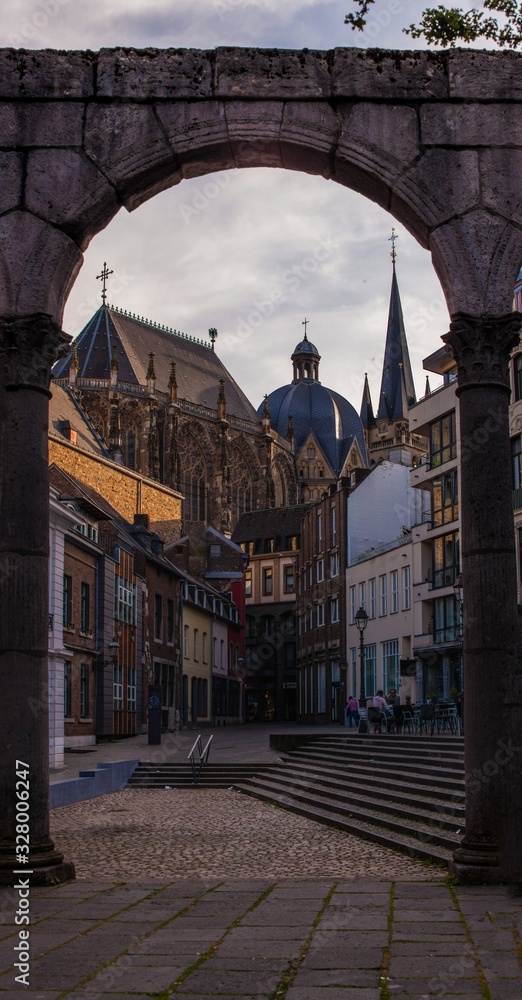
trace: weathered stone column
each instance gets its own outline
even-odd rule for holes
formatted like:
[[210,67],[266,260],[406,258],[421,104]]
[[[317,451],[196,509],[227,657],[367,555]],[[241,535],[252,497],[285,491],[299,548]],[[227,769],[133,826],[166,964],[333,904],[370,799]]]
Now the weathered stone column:
[[521,695],[522,668],[517,656],[517,589],[509,426],[509,389],[508,366],[510,350],[518,343],[522,315],[514,313],[498,317],[474,317],[457,313],[444,339],[453,350],[458,366],[461,453],[460,464],[460,495],[461,551],[464,588],[464,689],[466,789],[466,831],[460,847],[454,853],[453,872],[468,881],[518,881],[522,874],[522,771],[520,767],[522,702]]
[[[48,315],[39,314],[24,317],[0,319],[0,661],[0,731],[2,738],[0,761],[0,884],[12,884],[22,877],[13,872],[25,871],[32,886],[74,878],[74,865],[64,862],[49,836],[49,726],[48,681],[49,494],[47,449],[49,380],[50,368],[60,349],[68,340]],[[28,771],[30,851],[26,865],[18,859],[28,856],[16,851],[16,815],[17,793],[23,793],[27,787],[23,780],[17,785],[17,771]],[[17,846],[25,844],[22,835]]]

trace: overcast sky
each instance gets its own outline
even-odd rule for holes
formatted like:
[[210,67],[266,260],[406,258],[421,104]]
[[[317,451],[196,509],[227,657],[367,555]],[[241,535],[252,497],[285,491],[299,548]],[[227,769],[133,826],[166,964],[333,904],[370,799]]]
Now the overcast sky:
[[[309,319],[308,334],[321,353],[320,381],[346,396],[359,410],[364,373],[368,371],[374,404],[379,391],[391,276],[390,237],[393,218],[371,202],[332,181],[296,172],[258,168],[224,172],[182,182],[129,214],[124,208],[91,243],[67,306],[63,328],[75,337],[100,303],[100,282],[95,280],[105,260],[114,271],[107,298],[117,306],[204,339],[210,326],[218,329],[217,353],[256,407],[265,394],[292,380],[290,355],[303,334],[302,319]],[[366,36],[356,35],[343,23],[345,14],[356,7],[344,0],[2,0],[1,44],[31,48],[94,49],[117,46],[213,48],[218,45],[327,49],[339,46],[420,47],[400,32],[403,25],[416,19],[426,4],[417,0],[382,0],[370,14]],[[428,253],[421,248],[402,226],[396,226],[399,283],[417,395],[424,394],[423,358],[439,347],[448,326],[447,308]]]

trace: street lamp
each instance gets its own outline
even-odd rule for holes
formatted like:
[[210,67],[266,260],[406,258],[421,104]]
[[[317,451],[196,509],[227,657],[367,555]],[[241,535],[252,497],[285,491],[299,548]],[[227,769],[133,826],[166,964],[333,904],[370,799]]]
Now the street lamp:
[[366,612],[363,608],[360,608],[355,617],[355,624],[359,632],[360,638],[360,679],[359,702],[359,707],[364,709],[366,700],[364,670],[364,632],[368,623],[368,616]]

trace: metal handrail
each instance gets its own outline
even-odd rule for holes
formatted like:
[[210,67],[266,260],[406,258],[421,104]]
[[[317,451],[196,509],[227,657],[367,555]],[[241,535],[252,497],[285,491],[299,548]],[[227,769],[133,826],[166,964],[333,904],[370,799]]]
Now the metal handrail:
[[[207,765],[210,751],[210,746],[213,739],[213,735],[211,735],[204,749],[202,749],[202,744],[201,735],[199,735],[192,747],[188,757],[191,763],[193,778],[193,782],[196,786],[198,784],[203,770]],[[199,754],[199,761],[196,763],[195,754],[196,747]]]

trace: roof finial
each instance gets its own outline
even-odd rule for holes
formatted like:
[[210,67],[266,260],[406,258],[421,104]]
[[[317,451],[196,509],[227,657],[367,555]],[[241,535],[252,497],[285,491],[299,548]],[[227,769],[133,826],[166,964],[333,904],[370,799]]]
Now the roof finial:
[[301,322],[303,323],[301,324],[305,326],[305,331],[304,340],[307,340],[307,332],[306,327],[309,322],[310,321],[305,318],[305,320]]
[[154,366],[154,359],[155,355],[151,352],[148,356],[148,366],[146,374],[146,380],[155,380],[156,376]]
[[387,240],[392,242],[392,250],[390,255],[392,260],[393,266],[395,267],[396,258],[397,256],[395,248],[395,241],[399,238],[395,231],[393,226],[391,232],[392,233],[391,237]]
[[105,306],[106,300],[106,282],[109,275],[114,274],[113,270],[107,270],[107,262],[104,262],[102,271],[101,271],[100,275],[96,276],[96,280],[101,279],[103,283],[102,286],[102,301]]
[[211,341],[211,349],[214,350],[215,340],[216,340],[218,336],[218,332],[216,328],[210,328],[208,332],[209,333],[209,337]]

